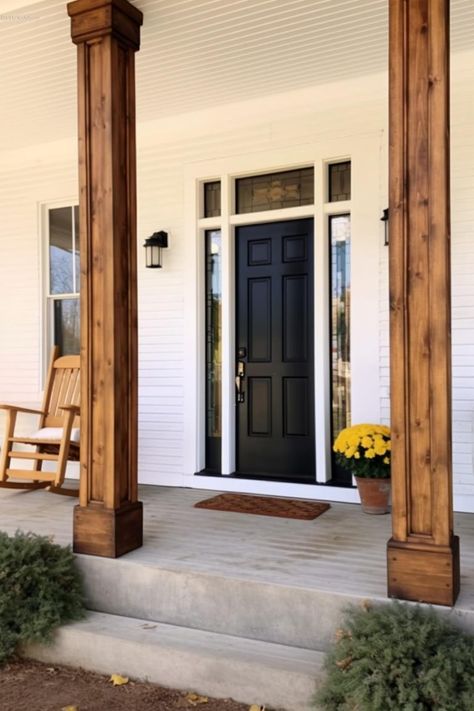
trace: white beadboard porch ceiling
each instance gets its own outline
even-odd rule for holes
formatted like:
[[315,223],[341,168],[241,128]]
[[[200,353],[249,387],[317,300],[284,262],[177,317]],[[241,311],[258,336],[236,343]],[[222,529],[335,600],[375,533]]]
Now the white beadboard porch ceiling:
[[[241,100],[384,70],[387,66],[387,13],[389,0],[134,0],[134,4],[144,12],[142,47],[137,56],[137,119],[142,121],[189,112]],[[76,130],[76,54],[70,39],[65,0],[43,0],[20,5],[19,0],[0,0],[0,151],[73,136]],[[474,28],[474,0],[451,0],[452,51],[473,48]]]

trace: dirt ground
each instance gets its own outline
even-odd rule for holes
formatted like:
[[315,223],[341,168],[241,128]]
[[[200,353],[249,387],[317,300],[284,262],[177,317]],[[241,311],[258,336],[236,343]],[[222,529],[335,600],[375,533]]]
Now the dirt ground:
[[200,699],[186,698],[186,692],[171,690],[147,683],[129,681],[126,685],[114,687],[108,677],[81,670],[55,666],[50,666],[30,661],[16,660],[0,668],[0,711],[61,711],[67,707],[76,707],[77,711],[180,711],[197,709],[201,711],[248,711],[248,706],[228,699],[218,700],[209,698],[207,703],[196,703]]

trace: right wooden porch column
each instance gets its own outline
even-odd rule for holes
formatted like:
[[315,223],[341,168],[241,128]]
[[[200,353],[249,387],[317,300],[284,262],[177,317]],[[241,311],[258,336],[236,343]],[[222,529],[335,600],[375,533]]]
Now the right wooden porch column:
[[452,470],[451,455],[450,218],[449,147],[449,0],[389,0],[390,26],[389,54],[390,114],[389,188],[390,196],[390,279],[392,474],[393,487],[392,537],[388,544],[388,593],[391,597],[453,606],[459,591],[459,540],[453,533]]

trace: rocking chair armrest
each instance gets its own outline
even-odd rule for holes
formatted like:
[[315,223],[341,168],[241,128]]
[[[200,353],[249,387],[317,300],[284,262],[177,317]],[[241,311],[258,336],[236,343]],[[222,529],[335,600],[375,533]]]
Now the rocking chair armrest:
[[60,404],[59,409],[70,412],[74,412],[78,414],[80,413],[80,407],[79,405],[69,404],[65,405],[61,405]]
[[30,414],[42,415],[47,414],[43,410],[23,407],[21,406],[4,404],[0,404],[0,410],[12,411]]

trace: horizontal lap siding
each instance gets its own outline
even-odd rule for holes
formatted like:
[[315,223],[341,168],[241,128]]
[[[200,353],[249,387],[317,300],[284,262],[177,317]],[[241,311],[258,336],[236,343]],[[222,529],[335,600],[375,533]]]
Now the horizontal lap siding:
[[[453,465],[455,509],[474,511],[474,135],[472,131],[472,116],[474,109],[474,53],[467,52],[455,57],[452,63],[451,90],[451,205],[452,235],[452,348]],[[390,417],[388,309],[387,291],[388,287],[387,250],[381,250],[380,269],[380,360],[381,410],[383,419],[388,425]]]
[[[159,483],[161,477],[184,473],[184,377],[188,354],[185,350],[185,260],[184,177],[186,166],[195,162],[332,140],[340,136],[354,136],[386,132],[385,84],[382,79],[377,99],[368,99],[367,92],[343,104],[344,88],[342,84],[337,108],[330,109],[323,101],[295,117],[288,114],[288,99],[281,98],[282,117],[274,107],[270,116],[249,124],[248,111],[244,111],[246,125],[227,130],[213,124],[213,112],[209,110],[208,135],[187,135],[169,137],[158,132],[155,144],[140,148],[140,128],[138,158],[139,350],[140,360],[139,393],[139,477],[143,483]],[[41,253],[37,203],[57,200],[76,194],[75,145],[62,157],[56,153],[36,164],[5,170],[0,166],[0,320],[2,331],[0,342],[0,400],[40,401],[41,295],[40,272]],[[467,55],[470,66],[453,78],[453,114],[452,118],[453,170],[453,424],[455,491],[458,508],[474,507],[473,443],[474,403],[474,261],[474,141],[469,120],[473,99],[471,78],[473,53]],[[380,299],[380,404],[383,421],[389,422],[389,375],[387,251],[380,242],[380,268],[378,276]],[[170,248],[164,251],[164,268],[158,271],[144,269],[143,239],[160,228],[170,232]],[[373,196],[381,211],[387,205],[387,177],[381,174],[379,194]],[[382,148],[381,165],[386,166],[386,150]]]

